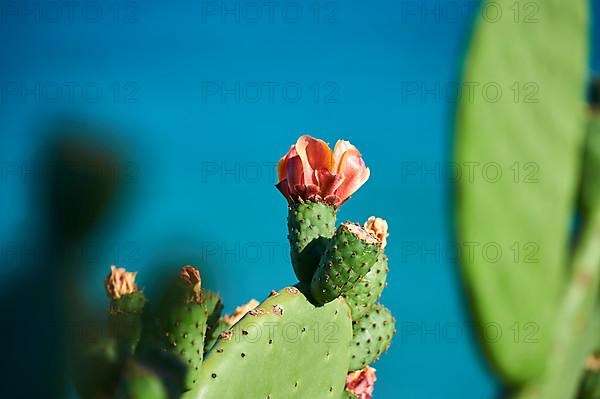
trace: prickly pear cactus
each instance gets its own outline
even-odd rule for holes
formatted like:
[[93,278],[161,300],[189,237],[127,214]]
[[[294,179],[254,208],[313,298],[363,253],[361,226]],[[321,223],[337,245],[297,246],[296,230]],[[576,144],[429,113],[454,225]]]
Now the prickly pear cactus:
[[139,291],[135,281],[136,272],[128,272],[123,268],[117,268],[112,265],[111,270],[105,281],[105,288],[109,297],[111,300],[108,312],[108,322],[109,330],[116,338],[118,349],[129,353],[133,353],[140,339],[142,331],[142,312],[147,301],[143,293]]
[[169,399],[167,390],[159,376],[151,370],[141,365],[134,362],[130,362],[125,369],[119,386],[116,393],[116,399]]
[[276,185],[289,202],[288,224],[293,267],[300,281],[294,286],[275,291],[263,303],[253,300],[222,317],[223,303],[219,295],[201,287],[200,271],[191,266],[184,266],[156,303],[147,301],[134,282],[135,274],[113,267],[105,285],[112,301],[109,310],[109,322],[115,324],[127,323],[136,326],[125,335],[126,349],[117,353],[114,341],[108,346],[112,351],[99,350],[84,360],[95,361],[98,354],[103,358],[95,364],[105,367],[101,384],[94,384],[94,375],[88,373],[78,386],[91,398],[110,397],[141,399],[185,398],[190,399],[243,398],[247,399],[330,398],[371,399],[376,379],[375,370],[369,366],[388,348],[394,331],[394,321],[388,310],[377,302],[386,283],[389,261],[383,253],[387,236],[387,221],[372,217],[363,225],[345,222],[336,230],[336,211],[368,178],[370,173],[357,149],[348,142],[340,139],[332,152],[325,142],[303,135],[281,161],[278,168],[281,181]]
[[374,304],[380,297],[386,285],[386,281],[388,272],[388,257],[381,252],[377,257],[376,261],[367,274],[350,289],[346,294],[346,301],[351,310],[353,320],[358,320],[368,311],[370,306]]
[[186,395],[186,398],[204,399],[215,398],[324,398],[339,398],[344,388],[345,376],[348,369],[348,348],[352,335],[349,309],[342,301],[338,300],[317,308],[307,300],[304,294],[294,287],[288,287],[274,294],[256,308],[252,310],[230,329],[222,333],[220,340],[207,357],[198,378],[203,382],[193,394]]
[[186,380],[186,388],[191,389],[199,382],[197,374],[203,359],[205,338],[208,315],[206,308],[202,303],[201,282],[199,271],[191,266],[186,266],[181,269],[180,274],[162,298],[156,310],[156,319],[157,337],[168,351],[178,356],[188,368],[188,376]]
[[[570,257],[569,238],[580,171],[580,161],[585,129],[584,96],[589,54],[588,1],[580,0],[570,1],[551,0],[527,3],[535,6],[537,11],[517,21],[505,15],[492,23],[480,13],[465,62],[463,81],[481,85],[477,97],[462,96],[457,110],[456,145],[456,161],[458,165],[476,165],[473,179],[462,177],[457,184],[457,214],[458,236],[461,243],[479,243],[479,249],[490,243],[503,251],[500,257],[478,251],[476,256],[463,258],[461,266],[475,315],[481,326],[496,324],[504,331],[529,326],[528,334],[535,330],[533,339],[516,339],[509,333],[492,342],[481,337],[487,355],[501,378],[511,385],[521,384],[540,376],[551,361],[550,350],[564,345],[554,343],[555,327],[566,324],[557,314],[568,279],[566,263]],[[509,0],[487,0],[500,10],[523,9],[524,4]]]
[[389,310],[380,304],[375,304],[359,319],[353,322],[353,336],[352,343],[350,347],[350,370],[359,370],[376,361],[382,353],[388,349],[395,331],[395,321]]
[[381,242],[368,230],[356,224],[350,223],[343,223],[337,230],[335,234],[330,240],[311,282],[311,292],[316,301],[322,304],[326,303],[351,290],[354,284],[365,276],[374,264],[381,250]]
[[335,207],[326,204],[317,202],[308,202],[290,205],[288,212],[288,237],[290,242],[291,260],[296,275],[301,282],[310,282],[329,239],[335,233],[336,218]]

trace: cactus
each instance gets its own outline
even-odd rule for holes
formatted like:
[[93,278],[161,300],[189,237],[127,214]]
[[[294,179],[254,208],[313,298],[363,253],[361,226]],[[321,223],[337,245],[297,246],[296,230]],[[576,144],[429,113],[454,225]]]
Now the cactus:
[[375,264],[371,267],[368,273],[359,281],[345,294],[347,304],[351,310],[353,320],[358,320],[368,311],[369,307],[375,303],[380,297],[386,285],[386,281],[388,272],[388,257],[381,252],[377,257]]
[[115,335],[120,350],[130,353],[134,352],[141,336],[142,328],[142,314],[146,301],[144,294],[140,291],[135,283],[136,272],[128,272],[123,268],[116,268],[116,266],[111,266],[111,271],[105,281],[105,289],[111,301],[109,306],[108,315],[109,330]]
[[[580,157],[585,143],[585,108],[583,95],[587,77],[589,45],[588,16],[589,2],[577,0],[572,2],[544,1],[539,23],[517,23],[504,18],[494,24],[479,18],[465,64],[463,80],[467,82],[493,82],[498,87],[524,89],[529,94],[473,101],[462,97],[458,107],[456,160],[459,165],[499,165],[506,174],[496,181],[460,179],[457,190],[458,236],[462,243],[494,243],[506,252],[519,249],[519,256],[503,256],[494,262],[484,255],[463,259],[461,266],[476,320],[482,325],[495,322],[503,329],[514,327],[534,334],[516,339],[506,334],[493,342],[482,340],[486,355],[513,397],[524,399],[568,399],[574,397],[594,326],[600,270],[600,215],[594,178],[597,168],[583,164],[583,225],[575,244],[571,249],[574,207],[581,175]],[[513,1],[501,0],[494,5],[503,9],[513,6]],[[587,155],[598,154],[597,150],[588,149]],[[562,76],[559,85],[555,76]],[[590,136],[590,145],[597,141]]]
[[324,304],[349,291],[357,281],[363,278],[374,264],[381,249],[381,242],[368,230],[356,224],[348,223],[343,223],[337,230],[335,234],[330,240],[311,282],[311,291],[313,296],[318,303]]
[[[200,399],[245,397],[252,398],[339,398],[343,390],[348,361],[347,349],[352,335],[350,313],[346,305],[338,300],[322,307],[314,307],[299,290],[293,287],[288,287],[274,294],[246,315],[230,329],[223,333],[221,339],[209,354],[202,368],[199,378],[203,382],[197,391],[185,397]],[[313,367],[318,364],[324,367]]]
[[388,310],[377,302],[386,283],[388,258],[382,253],[387,237],[387,224],[383,219],[371,217],[363,226],[346,221],[335,230],[336,211],[367,179],[370,173],[357,149],[346,141],[338,141],[333,153],[323,141],[303,135],[281,161],[278,168],[281,181],[276,185],[288,200],[289,212],[288,222],[294,271],[300,281],[294,286],[275,291],[262,303],[254,300],[236,308],[232,314],[221,316],[223,305],[219,295],[201,287],[200,271],[191,266],[184,266],[156,303],[150,300],[147,307],[144,295],[138,291],[134,279],[137,274],[113,267],[106,283],[111,303],[108,322],[115,325],[130,322],[137,327],[127,331],[127,349],[115,357],[109,380],[102,379],[103,389],[94,386],[87,397],[104,397],[161,399],[166,398],[205,399],[242,397],[250,399],[329,398],[372,399],[376,371],[369,367],[389,345],[394,332],[393,319]]
[[[380,297],[386,285],[386,281],[388,272],[388,264],[389,260],[385,254],[379,253],[375,264],[371,267],[368,273],[360,280],[345,294],[347,303],[351,310],[353,320],[359,320],[367,311]],[[374,217],[370,217],[364,225],[364,227],[377,237],[381,243],[381,249],[384,250],[387,243],[388,231],[388,227],[387,222],[383,219]]]
[[196,376],[203,359],[204,349],[204,343],[208,314],[206,307],[202,304],[201,281],[199,271],[191,266],[185,266],[181,270],[179,275],[167,290],[161,300],[156,310],[157,336],[167,350],[179,357],[189,370],[185,386],[190,390],[198,381]]
[[389,310],[380,304],[375,304],[358,320],[353,322],[353,335],[352,344],[350,348],[350,371],[359,370],[376,361],[382,353],[388,349],[391,343],[391,339],[395,332],[395,321]]
[[168,399],[168,393],[162,381],[158,375],[151,370],[141,365],[131,361],[126,368],[116,393],[116,398],[121,399]]
[[323,203],[309,201],[305,203],[293,204],[288,207],[288,238],[290,242],[290,251],[293,268],[296,275],[301,282],[310,282],[319,262],[329,238],[333,236],[335,230],[336,216],[334,207]]

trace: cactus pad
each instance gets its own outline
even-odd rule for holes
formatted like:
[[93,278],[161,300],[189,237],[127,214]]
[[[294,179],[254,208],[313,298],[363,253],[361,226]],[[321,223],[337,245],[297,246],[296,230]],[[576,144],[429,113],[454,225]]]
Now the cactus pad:
[[296,275],[301,282],[310,282],[317,267],[320,259],[327,244],[328,239],[332,237],[335,231],[336,219],[335,207],[319,202],[307,202],[305,203],[295,203],[290,205],[288,209],[288,224],[291,259],[294,271]]
[[196,391],[183,396],[187,399],[239,398],[256,399],[278,399],[299,398],[339,399],[343,393],[348,362],[348,348],[351,338],[351,324],[349,308],[340,299],[321,307],[314,307],[299,290],[292,286],[274,293],[260,305],[252,310],[230,329],[226,331],[205,360],[199,376],[201,382]]
[[374,264],[381,249],[381,243],[371,232],[356,224],[348,223],[343,223],[337,230],[335,234],[330,240],[311,282],[311,292],[316,301],[321,304],[326,303],[349,291],[357,281],[363,278]]
[[142,291],[138,291],[131,294],[123,296],[117,299],[112,299],[109,307],[108,316],[109,330],[116,338],[120,348],[124,348],[128,353],[133,353],[140,339],[142,331],[142,312],[147,301]]
[[208,312],[201,302],[199,275],[198,271],[190,266],[186,266],[182,270],[181,274],[165,293],[156,313],[157,319],[157,331],[158,337],[168,351],[178,356],[188,368],[188,375],[186,381],[186,386],[191,389],[197,382],[197,374],[203,359],[204,349],[204,342]]
[[386,255],[382,253],[378,255],[377,260],[366,275],[349,290],[345,295],[347,304],[350,308],[352,313],[352,320],[359,320],[368,310],[380,297],[385,286],[388,272],[388,259]]
[[388,349],[395,331],[394,325],[395,321],[389,310],[380,304],[375,304],[369,310],[361,319],[353,322],[353,338],[350,350],[350,366],[349,370],[360,370],[378,359],[381,354]]

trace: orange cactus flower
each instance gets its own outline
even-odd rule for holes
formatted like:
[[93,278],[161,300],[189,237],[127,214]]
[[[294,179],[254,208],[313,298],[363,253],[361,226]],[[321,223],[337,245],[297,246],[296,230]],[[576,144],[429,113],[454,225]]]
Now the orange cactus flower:
[[319,202],[325,202],[336,207],[340,206],[369,179],[370,173],[359,151],[349,141],[340,140],[336,143],[333,153],[326,142],[304,134],[280,160],[277,168],[279,181],[277,187],[290,203],[310,201]]

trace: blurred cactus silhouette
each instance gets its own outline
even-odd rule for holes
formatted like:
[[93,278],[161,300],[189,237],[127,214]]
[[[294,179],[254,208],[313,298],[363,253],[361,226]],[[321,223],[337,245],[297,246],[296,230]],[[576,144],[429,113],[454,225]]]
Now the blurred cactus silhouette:
[[[588,355],[599,337],[598,286],[600,279],[600,201],[597,189],[600,163],[596,121],[587,130],[585,97],[589,50],[589,4],[585,1],[562,2],[553,0],[540,4],[538,19],[532,23],[517,23],[509,18],[494,23],[478,20],[466,61],[463,80],[467,82],[492,82],[509,91],[491,101],[460,101],[457,114],[456,158],[458,163],[477,162],[481,165],[494,163],[515,172],[496,181],[459,182],[457,189],[457,214],[458,234],[461,242],[496,243],[501,248],[513,248],[519,256],[502,256],[497,262],[479,258],[463,260],[463,275],[476,321],[482,326],[496,324],[506,333],[494,340],[481,335],[480,340],[492,365],[507,387],[507,395],[522,399],[562,399],[575,397]],[[577,211],[581,212],[583,223],[571,248],[572,220]],[[502,0],[496,3],[507,9],[515,2]]]

